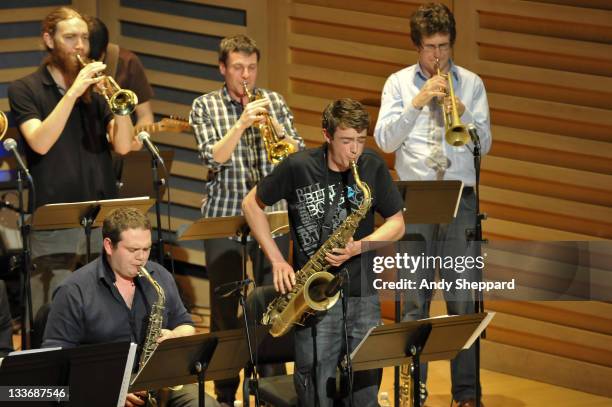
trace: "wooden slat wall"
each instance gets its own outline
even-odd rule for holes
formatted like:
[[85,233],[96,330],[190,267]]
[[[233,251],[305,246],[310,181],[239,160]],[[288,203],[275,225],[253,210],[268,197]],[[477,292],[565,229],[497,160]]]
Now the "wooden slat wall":
[[[482,204],[489,217],[484,226],[488,239],[571,240],[610,239],[612,235],[612,114],[612,7],[606,0],[444,0],[456,15],[458,34],[454,61],[479,74],[486,83],[491,110],[494,139],[492,151],[483,161]],[[376,121],[382,86],[390,74],[418,60],[409,38],[409,16],[423,0],[193,0],[185,1],[74,0],[74,5],[99,14],[109,27],[112,40],[140,55],[156,92],[153,107],[157,115],[188,115],[192,98],[222,86],[216,71],[216,45],[222,36],[243,32],[256,38],[263,52],[259,83],[284,94],[295,114],[297,128],[310,146],[321,143],[320,116],[325,104],[337,97],[353,97],[365,103]],[[483,346],[483,366],[609,396],[612,379],[612,304],[602,302],[489,303],[487,308],[500,312]],[[203,171],[195,153],[195,143],[191,134],[156,134],[156,142],[175,150],[172,178],[173,230],[197,218]],[[0,8],[0,23],[38,21],[50,7],[19,8],[16,1],[9,15]],[[38,33],[32,35],[0,38],[1,53],[37,50]],[[4,84],[25,74],[33,65],[15,64],[8,68],[0,64],[0,108],[7,110]],[[203,252],[195,245],[174,248],[176,258],[203,266]],[[236,11],[245,18],[238,22],[224,19]],[[393,155],[384,155],[389,165],[393,166]]]
[[[612,236],[612,62],[612,14],[606,2],[485,0],[447,0],[447,4],[456,14],[458,33],[455,62],[481,75],[487,88],[492,118],[494,139],[492,151],[483,161],[482,188],[482,206],[490,218],[484,223],[485,233],[489,239],[549,240],[575,240],[608,239]],[[409,15],[424,1],[394,0],[288,0],[276,2],[269,36],[273,62],[270,85],[285,95],[295,115],[299,132],[311,145],[320,143],[320,113],[330,100],[340,97],[353,97],[365,103],[376,119],[383,84],[390,74],[417,61],[417,55],[409,38]],[[500,313],[490,330],[483,357],[484,366],[601,394],[612,396],[609,384],[612,380],[612,304],[597,302],[524,302],[516,303],[490,302],[487,307]],[[532,368],[515,362],[527,358],[537,361]],[[395,157],[384,155],[391,168]],[[500,357],[498,350],[513,357]]]
[[[267,4],[262,1],[235,0],[158,1],[147,2],[124,0],[103,1],[103,7],[99,7],[99,16],[109,27],[111,41],[135,52],[143,62],[147,76],[156,93],[152,103],[155,114],[159,116],[176,115],[188,117],[193,99],[222,86],[222,78],[218,71],[217,52],[219,40],[227,35],[243,33],[254,37],[262,49],[266,49],[267,35],[266,27],[259,23],[265,17]],[[173,232],[199,218],[203,185],[206,172],[197,156],[194,136],[190,132],[180,133],[157,133],[152,137],[161,147],[175,150],[175,158],[171,169],[172,201],[172,223],[170,228],[166,220],[162,221],[163,228]],[[201,242],[179,242],[169,247],[177,259],[201,266],[205,264]],[[261,66],[260,83],[265,84],[268,72],[265,59]]]
[[[612,235],[612,117],[609,112],[612,107],[612,12],[601,4],[588,6],[584,2],[490,1],[471,0],[455,8],[460,34],[456,50],[458,62],[479,74],[486,83],[495,137],[491,154],[484,162],[482,180],[482,203],[491,220],[484,224],[489,238],[510,238],[530,240],[556,240],[559,232],[569,233],[568,240],[610,239]],[[612,336],[611,304],[591,302],[577,303],[557,302],[512,304],[491,302],[488,307],[501,313],[491,329],[484,359],[485,366],[512,373],[525,370],[521,362],[528,358],[537,361],[528,373],[532,377],[610,396],[612,376]],[[529,234],[525,226],[549,230],[544,234]],[[584,318],[590,322],[576,326],[572,320]],[[590,318],[599,319],[607,328],[602,330],[599,324]],[[510,356],[502,358],[495,355],[496,350]]]

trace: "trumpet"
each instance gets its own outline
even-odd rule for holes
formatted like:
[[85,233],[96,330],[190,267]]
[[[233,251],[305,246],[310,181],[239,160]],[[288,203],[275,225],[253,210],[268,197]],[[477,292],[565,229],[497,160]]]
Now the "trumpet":
[[[261,133],[268,160],[273,164],[277,164],[289,155],[296,151],[296,147],[279,136],[270,116],[268,113],[263,113],[265,120],[257,125]],[[245,94],[250,102],[263,98],[261,93],[252,94],[249,90],[246,80],[242,83]]]
[[0,140],[3,138],[6,133],[8,126],[8,120],[4,112],[0,110]]
[[[133,91],[126,89],[122,89],[111,76],[102,74],[101,72],[94,77],[105,77],[95,86],[94,90],[101,95],[102,95],[107,102],[111,110],[115,115],[124,116],[132,113],[138,103],[137,95]],[[77,54],[77,58],[82,67],[86,65],[81,56]]]
[[448,97],[450,97],[451,103],[451,108],[449,112],[444,101],[444,98],[440,98],[438,102],[441,106],[443,115],[445,132],[445,139],[447,143],[455,147],[467,144],[471,139],[466,126],[462,124],[457,109],[452,78],[449,74],[445,75],[441,73],[440,68],[439,59],[436,58],[434,66],[438,75],[446,79],[448,84]]

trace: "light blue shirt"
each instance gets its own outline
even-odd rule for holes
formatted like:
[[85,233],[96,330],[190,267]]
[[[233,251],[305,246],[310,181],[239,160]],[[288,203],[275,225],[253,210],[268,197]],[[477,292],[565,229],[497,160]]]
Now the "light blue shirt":
[[[435,98],[421,109],[414,108],[412,104],[413,99],[428,79],[418,63],[392,74],[387,80],[382,93],[380,111],[374,134],[377,145],[386,153],[395,152],[395,168],[401,180],[461,180],[467,186],[475,186],[475,173],[472,152],[473,146],[471,142],[465,146],[453,147],[444,141],[444,124],[441,109]],[[484,85],[480,77],[468,70],[450,63],[455,94],[467,108],[460,119],[463,124],[473,123],[477,129],[481,144],[481,155],[489,153],[492,141],[488,103]]]

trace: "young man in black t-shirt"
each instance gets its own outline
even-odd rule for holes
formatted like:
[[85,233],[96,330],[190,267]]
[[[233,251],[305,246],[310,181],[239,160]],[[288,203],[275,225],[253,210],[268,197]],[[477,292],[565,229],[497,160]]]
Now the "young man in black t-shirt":
[[[344,287],[348,299],[347,326],[350,350],[354,349],[370,328],[380,323],[380,309],[378,297],[364,281],[367,270],[361,270],[360,257],[364,241],[396,241],[405,233],[402,213],[403,201],[392,181],[385,163],[375,152],[364,148],[369,120],[368,114],[360,103],[349,99],[341,99],[331,103],[323,112],[323,132],[326,143],[321,147],[296,153],[288,157],[255,187],[243,201],[243,210],[253,233],[273,265],[273,276],[275,289],[283,294],[295,285],[295,270],[299,270],[344,220],[363,203],[363,192],[356,184],[350,168],[350,161],[356,161],[361,180],[368,185],[371,191],[372,205],[346,247],[335,249],[325,257],[331,267],[329,272],[336,273],[346,268],[350,277]],[[301,405],[325,407],[333,404],[332,394],[328,391],[328,384],[335,375],[337,365],[344,355],[342,308],[339,300],[332,308],[309,319],[305,327],[296,327],[295,338],[296,342],[295,383]],[[289,265],[271,237],[270,228],[263,209],[282,199],[286,198],[293,241],[294,266]],[[378,371],[356,373],[353,396],[354,406],[377,406]],[[386,221],[374,231],[374,211],[379,212]]]

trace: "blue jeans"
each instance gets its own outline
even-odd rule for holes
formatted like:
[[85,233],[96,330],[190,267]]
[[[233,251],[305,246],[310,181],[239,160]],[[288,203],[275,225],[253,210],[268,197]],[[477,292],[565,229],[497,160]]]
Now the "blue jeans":
[[[341,400],[333,400],[331,391],[327,390],[334,387],[337,364],[344,357],[344,330],[342,318],[342,303],[341,299],[327,312],[317,314],[307,321],[307,326],[295,328],[295,361],[294,382],[298,397],[300,406],[315,407],[348,406],[348,398]],[[347,324],[348,338],[351,351],[358,345],[370,328],[380,324],[380,303],[377,295],[365,297],[348,297],[347,316]],[[364,407],[371,406],[378,406],[377,397],[381,374],[379,369],[359,372],[354,373],[353,392],[354,406]]]
[[[417,240],[416,245],[420,247],[416,252],[424,251],[426,255],[453,256],[470,256],[474,257],[480,255],[480,245],[472,241],[467,241],[465,231],[474,228],[475,222],[476,197],[474,191],[463,191],[457,215],[453,222],[447,225],[417,224],[406,225],[406,232],[411,238],[406,240]],[[451,390],[454,400],[461,401],[475,398],[475,381],[476,377],[475,354],[474,345],[468,349],[461,351],[451,362]],[[432,292],[428,290],[411,290],[406,297],[403,314],[403,320],[417,320],[429,317]],[[448,315],[461,315],[475,312],[473,292],[465,290],[452,290],[444,292]],[[459,274],[452,270],[439,268],[440,279],[454,280],[459,277],[475,282],[478,278],[478,272],[474,269],[469,269]],[[421,363],[421,382],[426,384],[427,374],[427,363]],[[429,280],[433,281],[435,276],[435,270],[421,270],[421,273],[426,272]]]

